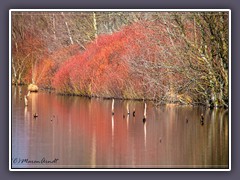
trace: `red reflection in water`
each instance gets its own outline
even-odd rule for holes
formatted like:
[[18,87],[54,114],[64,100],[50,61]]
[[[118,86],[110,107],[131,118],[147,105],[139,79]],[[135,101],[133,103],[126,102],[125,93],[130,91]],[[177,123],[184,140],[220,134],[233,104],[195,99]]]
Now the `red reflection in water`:
[[[63,167],[67,168],[72,167],[78,168],[93,167],[116,168],[114,167],[146,168],[150,167],[163,168],[228,168],[228,111],[218,109],[212,111],[199,107],[188,107],[164,106],[156,108],[148,104],[147,115],[147,122],[143,123],[143,115],[144,103],[129,101],[130,115],[127,115],[127,102],[118,100],[115,100],[115,116],[111,115],[111,100],[91,99],[79,97],[65,96],[59,96],[42,92],[38,93],[32,93],[29,98],[29,106],[24,108],[24,103],[19,94],[16,87],[13,87],[12,107],[12,156],[18,158],[27,158],[34,160],[45,158],[50,160],[55,158],[59,159],[58,163],[49,167]],[[48,166],[40,164],[13,164],[13,167],[48,167]],[[200,123],[200,113],[204,113],[205,121],[203,127]],[[136,109],[136,117],[132,116],[132,109]],[[38,118],[33,118],[33,113],[38,113]],[[22,92],[26,94],[26,89],[23,88]]]

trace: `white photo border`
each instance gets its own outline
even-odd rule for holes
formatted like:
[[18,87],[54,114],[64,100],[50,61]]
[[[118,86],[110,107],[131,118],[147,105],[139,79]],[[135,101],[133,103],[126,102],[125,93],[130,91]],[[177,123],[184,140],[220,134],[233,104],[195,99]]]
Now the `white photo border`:
[[[10,9],[9,12],[9,171],[231,171],[231,9]],[[58,12],[97,12],[108,12],[106,11],[113,12],[139,12],[143,11],[148,12],[228,12],[229,18],[229,56],[229,69],[228,73],[229,77],[229,119],[228,124],[229,122],[229,144],[228,142],[229,148],[229,156],[228,169],[204,169],[206,168],[198,169],[193,168],[189,169],[185,168],[180,169],[169,168],[171,169],[157,168],[122,168],[124,169],[118,168],[90,168],[24,168],[20,169],[12,168],[12,101],[11,97],[12,93],[12,85],[11,61],[12,57],[11,50],[11,30],[12,32],[11,22],[12,12],[53,12]]]

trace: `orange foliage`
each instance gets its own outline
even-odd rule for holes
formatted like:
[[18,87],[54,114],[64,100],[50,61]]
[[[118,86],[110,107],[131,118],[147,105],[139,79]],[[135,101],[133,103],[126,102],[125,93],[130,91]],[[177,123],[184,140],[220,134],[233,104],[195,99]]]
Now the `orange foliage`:
[[24,83],[29,82],[31,82],[31,77],[29,73],[30,72],[32,68],[32,64],[37,60],[46,54],[46,49],[42,40],[37,36],[28,31],[27,31],[23,33],[25,35],[20,39],[13,39],[12,46],[12,53],[13,65],[16,71],[16,76],[19,76],[20,79],[18,79]]
[[36,79],[36,84],[40,85],[38,86],[51,87],[51,82],[54,71],[54,65],[55,65],[53,61],[50,60],[52,59],[46,59],[42,61],[41,62],[38,66],[37,71],[37,73],[38,75]]
[[[43,56],[43,57],[36,62],[36,68],[33,70],[36,75],[35,79],[34,79],[36,84],[41,87],[48,88],[52,88],[52,81],[55,74],[58,69],[61,65],[63,63],[71,57],[75,55],[75,54],[79,52],[79,46],[77,45],[70,45],[70,46],[62,48],[56,51],[49,53],[49,52],[44,55]],[[32,79],[32,69],[30,68],[24,79],[28,84],[31,83]]]

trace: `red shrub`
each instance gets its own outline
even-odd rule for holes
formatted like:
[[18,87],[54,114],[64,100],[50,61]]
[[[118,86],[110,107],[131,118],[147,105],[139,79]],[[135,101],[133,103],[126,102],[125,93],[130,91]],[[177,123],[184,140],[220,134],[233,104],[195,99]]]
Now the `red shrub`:
[[[144,71],[146,71],[145,62],[151,62],[153,63],[157,61],[161,58],[161,50],[159,44],[161,43],[170,44],[170,41],[166,35],[163,27],[158,25],[157,28],[150,22],[146,22],[142,23],[137,23],[124,28],[120,32],[116,32],[110,35],[101,35],[93,42],[89,44],[84,52],[75,55],[62,65],[54,77],[53,86],[60,93],[72,93],[81,95],[96,96],[134,98],[141,98],[145,96],[146,92],[149,88],[144,77],[145,76]],[[144,68],[140,69],[141,73],[136,72],[132,65],[135,64],[140,68],[142,63]],[[166,61],[166,56],[162,56],[162,61]],[[154,93],[160,89],[153,88]],[[160,29],[162,33],[159,33]],[[153,95],[149,93],[151,97]]]

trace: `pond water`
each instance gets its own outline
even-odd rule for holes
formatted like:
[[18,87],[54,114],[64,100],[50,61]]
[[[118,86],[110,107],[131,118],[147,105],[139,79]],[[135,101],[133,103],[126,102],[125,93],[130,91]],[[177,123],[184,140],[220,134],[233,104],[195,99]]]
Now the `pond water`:
[[[222,109],[217,109],[211,110],[204,107],[180,106],[167,105],[156,108],[147,102],[147,121],[143,123],[144,102],[140,101],[129,101],[115,100],[115,113],[113,117],[111,111],[112,101],[94,98],[90,99],[82,97],[72,96],[62,96],[45,92],[33,93],[29,96],[28,106],[25,107],[23,95],[27,94],[27,87],[18,87],[12,86],[12,168],[228,168],[229,154],[229,133],[228,110]],[[127,102],[129,105],[131,113],[127,117]],[[135,107],[137,114],[133,118],[132,111]],[[201,124],[201,114],[203,113],[204,120]],[[39,114],[37,118],[33,117],[35,113]]]

